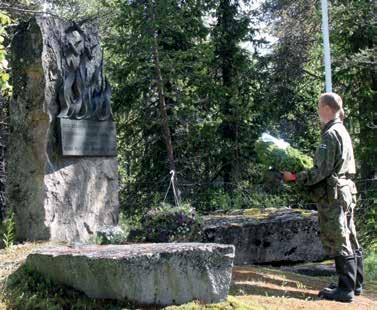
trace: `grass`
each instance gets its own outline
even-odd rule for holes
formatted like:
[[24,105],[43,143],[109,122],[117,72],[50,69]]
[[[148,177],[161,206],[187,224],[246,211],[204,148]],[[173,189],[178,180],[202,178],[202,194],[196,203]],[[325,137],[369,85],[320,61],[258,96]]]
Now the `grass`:
[[254,302],[251,303],[243,302],[239,300],[235,297],[233,296],[229,296],[227,300],[225,302],[214,304],[207,304],[207,305],[196,302],[192,302],[184,305],[178,306],[173,306],[167,307],[164,309],[169,310],[200,310],[205,309],[211,310],[209,309],[216,310],[233,310],[231,309],[246,310],[252,309],[255,310],[264,309],[266,308]]
[[3,292],[1,301],[10,309],[58,309],[114,309],[131,308],[130,303],[96,299],[92,299],[77,291],[64,286],[54,284],[46,280],[39,275],[28,270],[23,265],[13,273],[8,279]]

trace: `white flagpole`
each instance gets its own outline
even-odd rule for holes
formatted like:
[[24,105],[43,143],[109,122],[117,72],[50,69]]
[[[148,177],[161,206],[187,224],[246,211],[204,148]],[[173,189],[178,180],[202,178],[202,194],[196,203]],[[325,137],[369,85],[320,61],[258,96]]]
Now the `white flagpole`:
[[324,55],[325,75],[325,86],[326,92],[332,92],[332,87],[331,66],[330,47],[329,34],[328,13],[328,4],[327,0],[321,0],[322,16],[322,22],[323,44]]

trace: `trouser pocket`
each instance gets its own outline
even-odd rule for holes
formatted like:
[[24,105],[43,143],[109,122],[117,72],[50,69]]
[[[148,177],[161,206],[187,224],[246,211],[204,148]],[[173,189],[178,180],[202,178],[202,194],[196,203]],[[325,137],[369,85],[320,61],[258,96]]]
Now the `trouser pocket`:
[[344,186],[338,186],[337,191],[337,203],[341,205],[342,206],[344,211],[346,214],[351,213],[352,210],[351,209],[353,205],[353,200],[354,198],[352,194],[350,186],[346,185],[342,185]]
[[318,204],[318,213],[320,229],[320,238],[324,247],[325,251],[331,256],[336,255],[352,255],[353,251],[352,246],[350,240],[350,230],[348,226],[346,213],[344,211],[344,206],[338,203],[331,204]]

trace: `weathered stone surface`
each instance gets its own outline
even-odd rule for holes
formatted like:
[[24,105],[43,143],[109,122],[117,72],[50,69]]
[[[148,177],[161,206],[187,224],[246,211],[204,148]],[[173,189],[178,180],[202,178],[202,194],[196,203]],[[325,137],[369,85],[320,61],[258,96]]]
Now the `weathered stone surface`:
[[227,244],[233,244],[236,248],[235,264],[276,263],[308,261],[319,261],[326,258],[322,245],[319,238],[319,228],[317,215],[317,211],[308,211],[289,209],[266,209],[263,212],[258,209],[251,209],[244,211],[235,212],[231,215],[213,215],[204,217],[202,230],[204,242],[211,242]]
[[[103,225],[115,225],[118,220],[118,185],[117,162],[116,157],[62,157],[61,146],[58,139],[58,117],[81,117],[81,109],[75,114],[69,114],[73,104],[63,101],[68,98],[80,101],[76,90],[67,88],[67,80],[85,86],[84,81],[80,84],[77,80],[85,81],[82,76],[100,74],[98,85],[106,88],[106,120],[109,121],[110,115],[108,103],[108,85],[103,76],[102,69],[102,54],[99,44],[98,30],[95,24],[87,23],[80,24],[65,21],[55,17],[38,15],[19,27],[12,43],[12,64],[14,96],[10,111],[10,136],[8,174],[8,192],[9,204],[15,211],[17,238],[24,240],[48,239],[61,240],[86,240],[95,235],[97,228]],[[77,46],[67,39],[68,35],[77,39]],[[81,73],[75,69],[77,64],[86,69]],[[92,87],[91,91],[99,92],[96,85]],[[95,115],[104,119],[100,112]],[[79,92],[86,91],[84,86]],[[69,52],[71,56],[67,59]]]
[[204,244],[198,243],[161,243],[153,244],[115,245],[67,247],[53,247],[38,250],[28,256],[26,263],[30,269],[40,273],[51,280],[60,283],[76,288],[92,298],[104,298],[124,300],[143,305],[162,305],[181,304],[194,300],[199,300],[206,303],[218,302],[226,299],[230,285],[234,254],[234,247],[230,245]]

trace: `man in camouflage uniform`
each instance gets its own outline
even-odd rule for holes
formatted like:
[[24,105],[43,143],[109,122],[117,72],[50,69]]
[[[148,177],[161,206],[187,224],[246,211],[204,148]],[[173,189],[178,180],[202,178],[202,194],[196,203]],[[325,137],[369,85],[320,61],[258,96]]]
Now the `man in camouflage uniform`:
[[330,255],[335,257],[336,270],[339,276],[339,282],[337,286],[333,284],[319,292],[319,296],[327,299],[348,302],[352,301],[354,294],[360,295],[362,290],[363,272],[362,252],[356,236],[356,231],[354,223],[354,210],[356,203],[356,187],[351,178],[356,173],[353,149],[351,139],[342,121],[344,114],[341,97],[334,93],[326,93],[320,96],[318,110],[322,125],[321,143],[317,149],[314,160],[314,167],[308,171],[303,171],[296,174],[289,172],[284,172],[284,178],[286,182],[293,181],[306,186],[314,194],[313,198],[317,201],[318,215],[320,227],[320,237],[325,251]]

